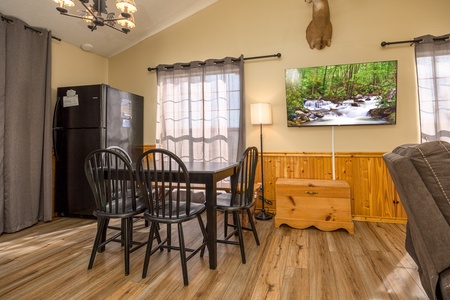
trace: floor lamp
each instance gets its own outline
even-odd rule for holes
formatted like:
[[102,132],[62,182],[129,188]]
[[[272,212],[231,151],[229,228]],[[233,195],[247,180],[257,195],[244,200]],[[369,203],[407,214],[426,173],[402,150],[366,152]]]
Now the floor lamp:
[[268,103],[258,103],[254,104],[251,104],[251,124],[256,125],[260,125],[260,144],[261,166],[261,185],[260,189],[261,193],[262,207],[261,212],[255,215],[255,218],[259,220],[268,220],[273,218],[273,214],[265,211],[265,203],[272,204],[272,202],[265,199],[264,194],[264,170],[263,147],[263,138],[262,125],[272,124],[272,116],[271,105]]

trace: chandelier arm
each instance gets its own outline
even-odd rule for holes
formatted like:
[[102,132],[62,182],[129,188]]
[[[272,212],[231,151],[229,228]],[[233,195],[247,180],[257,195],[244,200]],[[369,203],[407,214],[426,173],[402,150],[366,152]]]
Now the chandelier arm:
[[105,19],[105,23],[107,21],[113,21],[126,20],[130,20],[127,18],[121,17],[123,18],[117,18],[109,19]]
[[[94,14],[93,10],[92,12],[91,10],[84,2],[80,1],[80,2],[89,13],[91,15],[92,15],[93,18],[96,19],[98,18],[98,15]],[[99,11],[98,13],[100,14]],[[88,19],[87,17],[86,19]]]
[[86,20],[92,20],[89,18],[77,15],[66,13],[59,13],[62,15],[76,18]]
[[122,33],[123,33],[127,34],[128,33],[124,31],[108,24],[107,25],[106,21],[104,25],[116,30]]

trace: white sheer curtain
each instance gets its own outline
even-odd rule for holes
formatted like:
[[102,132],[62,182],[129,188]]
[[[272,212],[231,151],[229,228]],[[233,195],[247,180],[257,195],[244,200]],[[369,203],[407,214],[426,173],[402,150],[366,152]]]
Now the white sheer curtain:
[[449,35],[438,37],[429,35],[416,38],[424,41],[415,45],[415,49],[418,81],[419,95],[421,134],[421,141],[424,142],[438,140],[442,140],[450,142],[450,46]]
[[220,60],[211,59],[204,62],[193,62],[185,64],[161,65],[157,66],[158,94],[158,101],[156,142],[157,146],[174,152],[184,161],[212,161],[216,162],[229,161],[237,161],[244,149],[245,137],[243,75],[243,58],[227,58]]

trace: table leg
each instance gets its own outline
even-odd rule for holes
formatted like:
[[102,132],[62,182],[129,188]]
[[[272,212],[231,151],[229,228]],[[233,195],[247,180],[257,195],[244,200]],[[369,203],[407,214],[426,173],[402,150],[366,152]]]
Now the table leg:
[[211,178],[205,183],[206,195],[207,227],[208,240],[207,243],[209,259],[210,269],[216,269],[217,265],[217,225],[216,202],[216,182]]

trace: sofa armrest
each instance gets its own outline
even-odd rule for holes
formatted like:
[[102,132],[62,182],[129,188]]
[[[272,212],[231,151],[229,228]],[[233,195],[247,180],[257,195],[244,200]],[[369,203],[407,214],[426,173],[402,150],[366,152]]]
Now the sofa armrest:
[[440,272],[450,267],[450,227],[437,206],[434,200],[411,161],[407,158],[394,153],[388,153],[383,156],[408,217],[408,221],[413,230],[419,231],[420,235],[437,271]]
[[441,273],[440,276],[439,282],[440,284],[440,289],[441,295],[443,300],[450,300],[450,268]]

